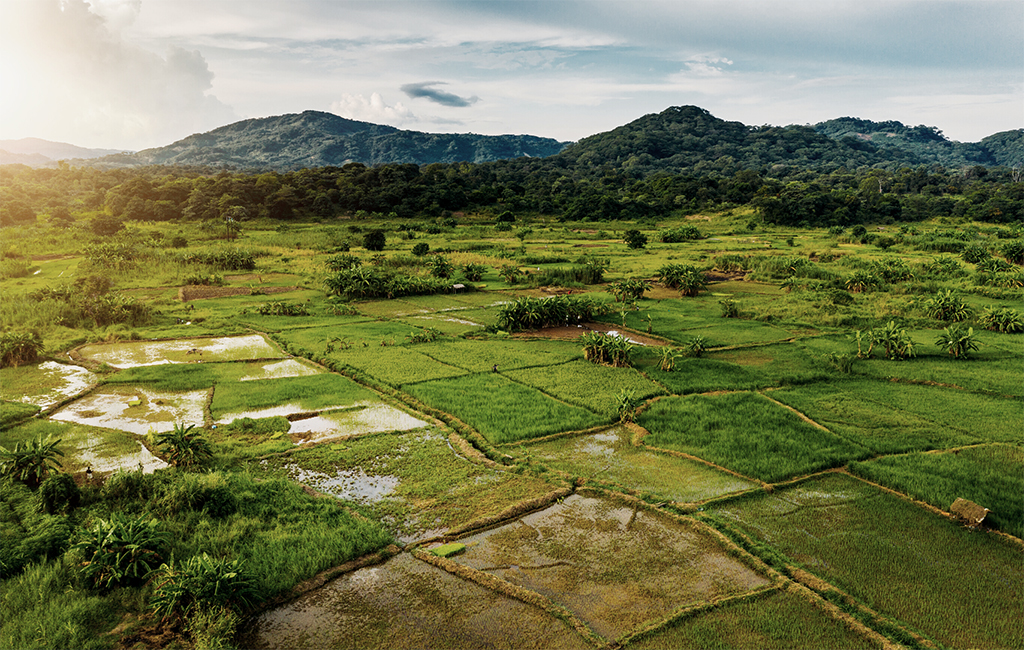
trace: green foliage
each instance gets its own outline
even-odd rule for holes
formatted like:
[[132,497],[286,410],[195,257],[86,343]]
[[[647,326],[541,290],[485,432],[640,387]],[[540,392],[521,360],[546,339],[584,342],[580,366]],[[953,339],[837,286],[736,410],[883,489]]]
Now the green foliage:
[[152,599],[152,606],[156,613],[165,619],[177,615],[187,618],[198,608],[226,608],[236,611],[242,611],[250,606],[254,593],[252,581],[244,572],[240,561],[211,557],[205,552],[177,565],[173,562],[160,565],[156,578],[157,584]]
[[324,280],[324,284],[329,293],[351,299],[391,298],[414,295],[426,295],[448,292],[451,287],[450,283],[440,278],[404,274],[392,269],[379,266],[369,266],[339,271],[330,275]]
[[348,270],[359,267],[362,263],[359,257],[353,255],[341,254],[339,255],[334,255],[326,259],[324,263],[329,271],[336,272]]
[[486,265],[471,263],[467,263],[462,266],[462,272],[465,279],[471,282],[479,282],[482,278],[487,269]]
[[962,249],[961,258],[966,262],[977,264],[991,257],[990,253],[986,247],[980,244],[969,244]]
[[84,559],[82,573],[93,587],[104,589],[126,584],[141,584],[162,560],[163,554],[169,543],[165,532],[157,520],[145,514],[132,516],[116,512],[107,519],[97,519],[91,526],[80,533],[80,540],[71,548],[81,553]]
[[429,253],[430,247],[426,242],[419,242],[413,246],[411,253],[417,257],[421,257]]
[[7,367],[14,367],[35,362],[44,347],[42,337],[36,332],[5,332],[0,333],[0,368]]
[[438,254],[430,257],[428,261],[428,266],[432,275],[437,278],[443,279],[447,279],[451,277],[455,271],[455,267],[446,256]]
[[617,302],[634,302],[643,298],[643,294],[649,290],[652,286],[649,280],[638,278],[630,278],[610,283],[606,290],[614,295]]
[[939,292],[924,303],[925,312],[929,317],[948,322],[958,322],[966,320],[971,317],[973,311],[967,303],[950,289],[946,289]]
[[502,305],[499,310],[498,327],[506,331],[515,331],[554,326],[568,326],[590,321],[596,316],[607,313],[605,305],[585,297],[559,295],[549,298],[522,297],[513,302]]
[[369,251],[378,252],[383,250],[386,244],[386,236],[383,230],[379,229],[375,229],[366,233],[363,238],[363,247]]
[[608,364],[614,367],[631,367],[631,356],[635,346],[624,337],[605,334],[600,332],[590,331],[580,336],[578,341],[583,347],[584,358],[594,363]]
[[725,318],[735,318],[739,317],[739,303],[732,299],[727,298],[717,301],[721,309],[721,316]]
[[624,237],[624,241],[629,249],[641,249],[645,247],[648,242],[647,236],[640,231],[635,229],[630,229],[625,232]]
[[[874,347],[879,344],[884,350],[884,356],[888,359],[905,359],[915,356],[914,342],[905,329],[898,327],[894,321],[889,321],[883,328],[869,330],[863,334],[858,330],[855,335],[858,343],[858,358],[870,358]],[[862,351],[862,342],[866,342],[868,349]]]
[[175,466],[188,469],[200,467],[208,462],[213,456],[213,449],[200,430],[196,430],[196,425],[186,425],[182,422],[176,422],[171,431],[156,434],[156,443],[169,462]]
[[1018,240],[1007,241],[1000,249],[1001,254],[1011,263],[1019,265],[1024,265],[1024,241],[1017,239]]
[[665,230],[661,232],[660,237],[661,242],[666,243],[675,243],[698,240],[704,237],[697,227],[690,225],[685,225],[674,229]]
[[60,466],[58,458],[64,456],[64,452],[56,448],[61,442],[60,438],[55,440],[49,435],[44,439],[40,437],[24,442],[17,442],[13,449],[8,449],[0,445],[0,477],[9,477],[26,484],[34,490],[52,472],[59,472]]
[[498,270],[498,272],[505,282],[509,284],[515,284],[518,280],[522,272],[519,266],[514,264],[503,264]]
[[684,347],[685,353],[688,357],[698,358],[702,357],[707,350],[708,346],[706,339],[702,336],[697,335],[687,341]]
[[975,339],[973,327],[964,328],[964,326],[958,324],[954,324],[945,328],[941,334],[936,338],[936,345],[947,352],[953,357],[958,359],[967,358],[970,352],[978,350],[980,343]]
[[254,307],[254,311],[260,315],[271,316],[309,316],[309,310],[307,305],[300,303],[291,304],[280,301],[271,301],[273,302],[262,303]]
[[68,514],[78,506],[81,500],[81,491],[71,475],[64,473],[54,473],[43,480],[39,487],[38,494],[42,511],[49,515]]
[[637,396],[634,390],[628,389],[623,389],[615,395],[615,411],[618,416],[620,422],[634,422],[636,418],[638,407],[643,404],[643,400]]
[[852,370],[854,363],[858,357],[850,354],[830,352],[825,355],[826,360],[832,368],[844,374],[850,374]]
[[883,285],[882,280],[873,273],[862,270],[857,270],[845,282],[846,289],[853,293],[863,293],[880,290]]
[[1019,311],[1011,308],[1001,307],[997,308],[987,308],[984,310],[980,320],[981,324],[987,329],[1007,333],[1015,333],[1024,332],[1024,318]]
[[213,249],[201,251],[191,251],[181,254],[180,261],[185,264],[202,265],[221,270],[255,270],[257,252],[231,247],[219,247]]
[[681,295],[692,297],[707,289],[707,279],[703,272],[693,265],[669,264],[658,269],[657,274],[659,281],[669,288],[678,289]]

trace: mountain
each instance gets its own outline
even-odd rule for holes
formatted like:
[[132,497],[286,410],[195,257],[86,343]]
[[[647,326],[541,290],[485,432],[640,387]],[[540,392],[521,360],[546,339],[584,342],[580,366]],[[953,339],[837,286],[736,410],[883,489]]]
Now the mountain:
[[845,117],[819,123],[813,127],[818,133],[840,141],[846,138],[853,138],[870,144],[882,151],[901,152],[911,155],[922,163],[935,163],[947,166],[981,165],[988,166],[1004,165],[1009,166],[1020,165],[1024,160],[1024,129],[1020,129],[994,134],[977,143],[964,143],[948,140],[937,127],[923,126],[907,126],[897,121],[876,122],[852,117]]
[[48,141],[37,138],[25,138],[17,140],[0,140],[0,164],[23,164],[34,167],[45,166],[59,160],[82,159],[92,159],[117,153],[121,150],[107,149],[91,149],[65,143]]
[[558,152],[567,144],[552,139],[526,135],[437,134],[403,130],[393,127],[346,119],[330,113],[306,110],[302,113],[240,121],[206,133],[193,135],[164,147],[143,150],[137,153],[109,156],[92,162],[100,166],[172,165],[176,164],[286,171],[309,167],[340,166],[349,162],[359,162],[372,166],[393,162],[417,164],[467,162],[478,163],[525,156],[546,157]]
[[618,167],[630,172],[648,173],[654,171],[715,171],[730,172],[740,169],[756,169],[780,164],[804,167],[843,166],[850,168],[900,160],[915,161],[914,155],[884,151],[868,143],[852,138],[833,139],[806,126],[751,126],[723,120],[696,106],[669,107],[660,113],[647,115],[608,132],[587,137],[569,146],[555,157],[564,164],[585,170]]

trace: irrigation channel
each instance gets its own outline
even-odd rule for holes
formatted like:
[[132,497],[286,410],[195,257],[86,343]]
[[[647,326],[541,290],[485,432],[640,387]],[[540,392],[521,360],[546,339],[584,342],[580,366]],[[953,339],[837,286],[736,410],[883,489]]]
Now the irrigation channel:
[[[799,571],[776,571],[700,518],[667,511],[638,497],[650,493],[664,496],[676,512],[697,514],[718,498],[759,491],[764,484],[691,457],[655,450],[638,443],[642,428],[618,425],[524,442],[516,452],[564,477],[590,477],[554,483],[519,475],[477,454],[439,422],[304,360],[291,357],[262,335],[88,345],[75,350],[72,359],[90,369],[105,364],[129,379],[103,382],[82,367],[58,364],[39,369],[59,378],[46,395],[27,395],[25,400],[46,405],[46,416],[108,430],[73,441],[72,462],[101,474],[140,467],[148,472],[167,466],[143,445],[147,433],[171,430],[176,422],[202,423],[211,430],[240,418],[286,417],[290,424],[284,434],[298,447],[375,455],[348,464],[331,459],[302,463],[295,454],[256,461],[264,472],[287,476],[322,494],[377,509],[401,546],[299,589],[256,616],[245,628],[242,648],[521,648],[684,647],[688,635],[748,647],[785,647],[785,639],[800,638],[801,644],[860,648],[897,647],[860,621],[876,614],[862,607],[858,618],[821,596],[839,591]],[[722,519],[742,518],[787,543],[772,527],[813,507],[827,518],[848,517],[843,529],[877,525],[882,516],[857,524],[852,506],[898,500],[844,474],[827,473],[779,494],[730,502],[717,510]],[[462,476],[459,486],[441,486],[450,503],[441,515],[420,506],[434,498],[425,487],[408,490],[398,469],[405,462],[435,466],[439,474]],[[173,391],[152,381],[166,364],[193,364],[219,385],[245,386],[240,401],[217,397],[213,385]],[[297,391],[292,397],[262,400],[259,386],[273,380],[310,381],[334,376],[349,388],[313,399]],[[824,540],[833,534],[816,518],[798,526],[805,536]],[[390,439],[386,452],[358,450],[371,433]],[[941,529],[946,549],[966,544],[957,529]],[[834,563],[823,546],[805,564]],[[889,538],[885,529],[869,533],[872,543]],[[795,629],[772,630],[774,616]],[[151,381],[131,382],[132,371]]]

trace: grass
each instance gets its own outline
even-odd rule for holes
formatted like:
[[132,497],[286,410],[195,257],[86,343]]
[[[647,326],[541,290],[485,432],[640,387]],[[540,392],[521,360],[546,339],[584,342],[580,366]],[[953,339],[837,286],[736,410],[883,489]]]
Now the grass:
[[31,417],[38,413],[40,409],[36,405],[17,402],[4,401],[0,401],[0,431],[7,429],[15,424]]
[[360,401],[379,399],[377,394],[344,377],[332,373],[310,376],[242,382],[227,382],[217,385],[210,408],[214,418],[218,419],[230,413],[250,412],[291,403],[295,403],[303,410],[309,411],[348,405]]
[[[286,475],[290,465],[336,477],[339,471],[360,469],[371,476],[396,477],[398,484],[387,498],[364,506],[376,519],[386,521],[397,533],[414,537],[431,531],[449,529],[501,511],[519,502],[549,493],[554,488],[544,481],[526,474],[496,471],[480,464],[468,463],[452,454],[443,433],[432,431],[397,435],[373,435],[343,442],[300,450],[284,458],[270,460],[260,467],[269,467],[277,475]],[[322,491],[331,492],[331,487],[320,487]],[[342,492],[338,498],[352,498]]]
[[616,394],[624,390],[634,391],[638,400],[664,394],[664,390],[631,368],[616,368],[596,364],[583,360],[575,360],[564,364],[508,371],[503,373],[511,379],[535,388],[566,402],[584,407],[596,413],[610,417],[616,414]]
[[574,343],[559,341],[535,340],[526,341],[513,339],[497,340],[460,340],[440,339],[432,343],[416,347],[417,351],[443,362],[473,372],[489,372],[496,364],[500,372],[522,368],[559,364],[582,357],[581,348]]
[[497,373],[483,373],[454,378],[417,383],[404,387],[409,393],[432,407],[452,414],[472,426],[493,443],[498,444],[533,438],[565,430],[581,430],[609,421],[584,409],[557,401],[534,389],[516,383]]
[[1024,539],[1024,452],[1020,447],[1003,444],[994,444],[940,453],[918,453],[880,458],[869,461],[850,463],[850,471],[869,480],[885,485],[947,511],[956,498],[964,498],[991,509],[984,523]]
[[460,376],[466,374],[465,370],[438,361],[420,352],[424,345],[406,346],[364,347],[358,346],[332,353],[327,357],[332,361],[348,366],[366,374],[381,382],[395,387],[419,382]]
[[616,428],[604,432],[583,436],[563,437],[548,441],[533,443],[511,451],[512,453],[574,476],[638,493],[653,501],[668,500],[681,503],[699,502],[725,494],[755,487],[752,483],[714,469],[702,463],[655,452],[630,444],[631,433],[626,429]]
[[754,648],[766,650],[817,650],[823,648],[866,649],[880,647],[849,629],[844,623],[830,616],[806,598],[793,592],[776,590],[763,593],[756,597],[728,602],[709,610],[699,609],[675,621],[664,629],[628,644],[630,650],[660,650]]
[[1020,401],[940,387],[857,379],[845,381],[796,387],[771,392],[772,397],[793,407],[839,434],[878,453],[894,453],[951,447],[986,441],[1021,443],[1021,433],[1019,425]]
[[642,413],[637,421],[651,433],[644,441],[649,446],[676,450],[703,458],[744,475],[768,482],[772,482],[837,466],[869,456],[868,450],[804,422],[794,414],[756,394],[748,393],[734,393],[722,395],[666,398],[658,401]]
[[1020,584],[1024,584],[1024,564],[1020,560],[1020,546],[988,534],[975,532],[845,475],[828,475],[773,494],[759,494],[711,508],[734,523],[873,609],[950,647],[1005,648],[1024,646],[1024,632],[1015,615],[1024,605]]

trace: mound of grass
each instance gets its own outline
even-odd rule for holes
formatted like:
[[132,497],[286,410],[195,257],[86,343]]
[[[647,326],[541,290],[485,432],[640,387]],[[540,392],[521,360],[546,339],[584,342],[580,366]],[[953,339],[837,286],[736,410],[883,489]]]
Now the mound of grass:
[[406,391],[431,406],[449,413],[471,425],[494,444],[498,444],[533,438],[558,432],[584,429],[609,421],[584,409],[557,401],[535,389],[516,383],[497,373],[482,373],[450,379],[425,382],[405,386]]
[[806,423],[793,413],[756,394],[748,393],[733,393],[724,395],[661,399],[640,414],[639,423],[651,433],[644,441],[650,446],[676,450],[703,458],[744,475],[771,482],[842,465],[851,460],[860,459],[869,455],[868,450]]

